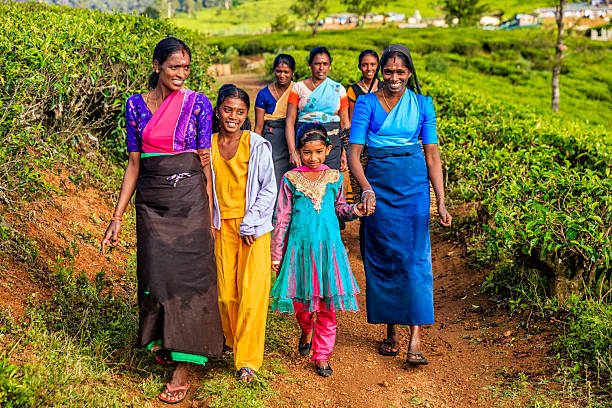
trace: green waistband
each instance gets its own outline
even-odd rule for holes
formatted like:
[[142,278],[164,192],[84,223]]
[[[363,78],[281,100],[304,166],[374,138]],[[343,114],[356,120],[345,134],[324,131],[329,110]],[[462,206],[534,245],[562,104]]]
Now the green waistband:
[[173,155],[170,153],[141,153],[141,158],[153,157],[158,156],[162,156]]
[[[185,353],[170,351],[170,354],[173,361],[180,362],[187,362],[197,364],[204,366],[208,360],[208,358],[204,356]],[[150,351],[156,345],[162,346],[161,340],[154,340],[147,345],[146,349]]]

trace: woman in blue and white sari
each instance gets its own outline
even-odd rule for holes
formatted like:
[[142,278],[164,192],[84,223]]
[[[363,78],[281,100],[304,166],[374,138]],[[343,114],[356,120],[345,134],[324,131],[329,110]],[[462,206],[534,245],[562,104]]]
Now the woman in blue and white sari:
[[333,147],[325,162],[330,168],[345,171],[347,167],[346,152],[341,137],[349,127],[348,108],[348,99],[346,89],[340,84],[328,78],[332,60],[329,51],[324,47],[316,47],[311,52],[309,58],[309,65],[312,75],[311,77],[294,84],[288,99],[285,135],[289,152],[291,166],[296,167],[301,165],[300,160],[295,148],[295,141],[296,129],[303,124],[310,122],[316,122],[321,124],[325,127]]
[[[349,163],[351,171],[361,186],[362,200],[366,206],[366,212],[375,211],[365,221],[365,244],[366,300],[368,323],[387,325],[387,335],[379,347],[380,355],[397,356],[400,346],[399,325],[409,325],[411,334],[406,361],[410,364],[428,364],[421,350],[420,326],[434,324],[432,263],[429,231],[430,207],[429,185],[431,181],[436,197],[441,225],[450,226],[452,218],[445,207],[443,177],[437,141],[436,120],[432,98],[421,95],[410,53],[403,45],[395,44],[386,49],[381,58],[376,76],[381,69],[384,82],[382,89],[359,97],[353,112],[349,150]],[[359,160],[363,145],[367,146],[368,164],[365,172]]]

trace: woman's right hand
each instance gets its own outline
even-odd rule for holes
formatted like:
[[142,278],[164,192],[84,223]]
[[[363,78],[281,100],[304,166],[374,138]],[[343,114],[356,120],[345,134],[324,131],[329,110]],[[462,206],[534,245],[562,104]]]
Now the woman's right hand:
[[376,197],[374,191],[370,188],[366,189],[364,189],[361,195],[361,201],[365,206],[365,213],[364,215],[368,216],[372,214],[375,210],[376,202]]
[[301,166],[302,163],[298,154],[297,151],[293,151],[289,156],[289,161],[292,167],[295,168]]
[[120,222],[116,220],[112,220],[109,225],[107,229],[101,242],[101,248],[104,255],[106,252],[106,247],[116,247],[119,243],[119,237],[121,229]]

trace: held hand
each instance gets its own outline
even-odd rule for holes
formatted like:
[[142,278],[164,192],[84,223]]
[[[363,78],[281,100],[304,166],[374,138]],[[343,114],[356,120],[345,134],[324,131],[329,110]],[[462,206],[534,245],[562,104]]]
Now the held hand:
[[295,151],[291,153],[290,152],[289,159],[290,163],[293,168],[301,166],[301,161],[299,156],[297,152]]
[[452,217],[448,211],[446,210],[445,205],[444,203],[439,203],[438,206],[438,212],[440,219],[440,224],[443,226],[447,227],[451,226],[452,221]]
[[256,239],[254,235],[244,235],[246,236],[241,236],[241,238],[246,245],[250,246],[254,243]]
[[369,215],[366,210],[366,205],[365,207],[364,203],[360,202],[361,203],[356,204],[356,207],[359,212],[364,216],[368,216]]
[[280,266],[280,264],[272,264],[271,266],[272,270],[276,273],[278,273]]
[[119,243],[119,238],[121,227],[119,222],[113,219],[110,223],[107,229],[101,242],[101,250],[104,255],[106,252],[106,247],[116,247]]
[[365,206],[365,215],[370,215],[375,211],[376,201],[375,193],[370,189],[367,189],[362,192],[361,197],[362,202]]

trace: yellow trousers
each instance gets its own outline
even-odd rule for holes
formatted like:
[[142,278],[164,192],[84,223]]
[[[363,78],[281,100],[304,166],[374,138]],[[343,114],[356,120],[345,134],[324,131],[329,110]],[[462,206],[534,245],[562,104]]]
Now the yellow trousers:
[[266,323],[271,280],[270,232],[261,236],[250,246],[246,245],[239,236],[240,218],[221,220],[221,228],[217,233],[215,249],[218,277],[218,299],[223,331],[225,336],[226,345],[233,348],[236,368],[248,367],[257,371],[261,366],[263,361]]

